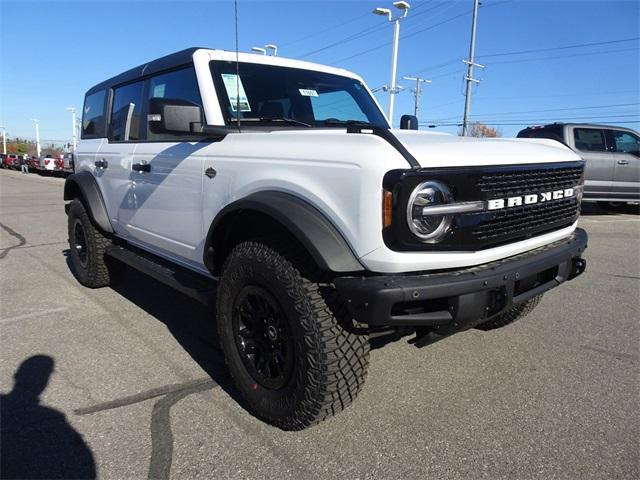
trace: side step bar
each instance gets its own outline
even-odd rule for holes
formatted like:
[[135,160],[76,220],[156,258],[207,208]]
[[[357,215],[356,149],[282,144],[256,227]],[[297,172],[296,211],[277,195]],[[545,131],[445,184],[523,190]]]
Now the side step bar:
[[106,252],[111,257],[187,295],[208,306],[215,297],[216,281],[185,268],[174,264],[154,255],[129,245],[111,245]]

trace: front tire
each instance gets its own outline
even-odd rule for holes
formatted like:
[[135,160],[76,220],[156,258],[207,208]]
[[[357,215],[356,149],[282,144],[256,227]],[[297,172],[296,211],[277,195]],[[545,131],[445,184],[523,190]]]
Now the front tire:
[[68,238],[70,250],[69,255],[72,273],[81,284],[90,288],[98,288],[107,286],[115,283],[122,273],[124,266],[115,260],[106,256],[106,250],[112,241],[96,228],[92,223],[81,200],[76,198],[71,203],[68,214]]
[[217,320],[220,341],[231,376],[250,410],[258,417],[269,423],[286,430],[299,430],[319,422],[347,407],[356,397],[364,384],[369,362],[369,345],[367,336],[353,333],[345,320],[350,320],[344,311],[335,312],[327,304],[326,297],[332,295],[332,287],[312,280],[313,262],[302,252],[295,252],[287,248],[274,248],[263,243],[251,241],[240,244],[233,249],[224,266],[217,297]]

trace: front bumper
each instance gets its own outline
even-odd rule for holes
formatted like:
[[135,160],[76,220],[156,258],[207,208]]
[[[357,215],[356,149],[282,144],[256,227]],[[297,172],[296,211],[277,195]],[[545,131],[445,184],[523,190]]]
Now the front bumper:
[[334,279],[334,285],[355,319],[359,322],[373,326],[408,327],[431,327],[443,333],[459,331],[472,327],[512,307],[549,290],[583,273],[587,262],[581,256],[587,246],[587,233],[579,227],[568,237],[525,253],[479,266],[451,271],[413,275],[387,275],[363,277],[339,277]]

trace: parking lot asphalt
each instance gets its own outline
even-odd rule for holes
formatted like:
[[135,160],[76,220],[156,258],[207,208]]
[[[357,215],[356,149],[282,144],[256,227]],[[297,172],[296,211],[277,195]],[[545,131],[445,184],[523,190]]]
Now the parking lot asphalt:
[[67,235],[62,196],[63,179],[0,171],[0,383],[2,415],[2,476],[126,479],[141,478],[305,478],[511,478],[528,479],[639,478],[640,215],[636,213],[613,214],[588,205],[579,223],[590,234],[586,274],[546,294],[539,307],[522,321],[491,333],[472,330],[420,350],[402,341],[372,351],[368,381],[358,400],[339,416],[301,432],[283,432],[252,418],[237,400],[215,342],[213,313],[146,276],[130,271],[125,281],[114,288],[89,290],[76,283],[66,263]]

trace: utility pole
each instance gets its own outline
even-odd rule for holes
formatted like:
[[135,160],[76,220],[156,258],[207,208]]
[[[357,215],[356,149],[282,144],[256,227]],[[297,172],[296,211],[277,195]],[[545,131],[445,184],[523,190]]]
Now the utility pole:
[[36,134],[36,156],[39,157],[41,156],[41,150],[39,132],[39,120],[37,119],[31,119],[34,121]]
[[4,126],[0,126],[0,129],[2,129],[2,133],[3,149],[3,153],[5,156],[7,152],[6,149],[6,129]]
[[416,83],[415,89],[411,90],[415,98],[414,111],[414,116],[418,117],[419,103],[419,99],[422,92],[421,85],[423,83],[432,83],[431,80],[424,79],[418,76],[414,77],[404,76],[403,79],[411,81],[415,81]]
[[473,67],[476,66],[480,68],[484,68],[484,66],[479,64],[474,63],[475,58],[476,27],[477,24],[478,0],[474,0],[471,35],[469,59],[465,61],[463,58],[463,63],[467,64],[467,73],[465,77],[466,83],[465,106],[464,110],[462,135],[466,137],[468,128],[468,118],[470,107],[472,88],[473,83],[479,83],[479,80],[473,78]]
[[71,112],[72,120],[72,144],[73,148],[72,153],[74,153],[75,154],[77,146],[77,142],[76,115],[76,109],[73,107],[67,107],[66,110]]

